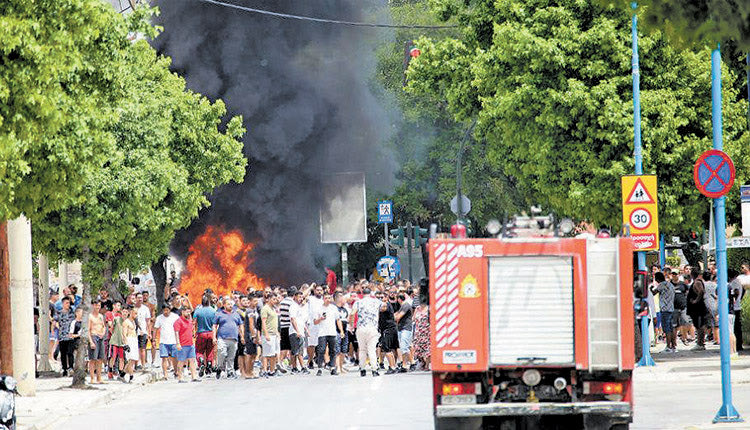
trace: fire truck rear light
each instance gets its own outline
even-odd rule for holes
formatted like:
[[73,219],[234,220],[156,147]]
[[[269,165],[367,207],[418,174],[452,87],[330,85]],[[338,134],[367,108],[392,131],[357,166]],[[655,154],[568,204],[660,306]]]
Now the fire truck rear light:
[[623,393],[623,384],[618,382],[591,382],[587,381],[583,383],[583,394],[594,394],[615,395],[619,395]]
[[606,394],[622,394],[622,392],[623,388],[621,383],[604,383],[603,386],[602,391]]
[[442,387],[442,391],[443,395],[456,395],[475,394],[482,389],[481,388],[480,383],[444,383]]

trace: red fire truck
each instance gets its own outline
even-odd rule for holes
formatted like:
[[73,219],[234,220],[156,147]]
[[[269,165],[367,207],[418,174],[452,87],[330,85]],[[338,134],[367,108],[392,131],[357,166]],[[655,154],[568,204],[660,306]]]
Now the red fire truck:
[[523,238],[519,239],[434,239],[429,241],[431,344],[435,426],[440,429],[498,428],[503,429],[627,429],[632,419],[633,404],[632,371],[634,367],[633,264],[633,244],[628,238],[585,239],[573,238]]

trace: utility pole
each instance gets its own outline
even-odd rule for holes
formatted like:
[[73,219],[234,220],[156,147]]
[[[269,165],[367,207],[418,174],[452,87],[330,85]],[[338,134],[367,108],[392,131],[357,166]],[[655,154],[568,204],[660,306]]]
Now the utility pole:
[[43,340],[49,338],[50,321],[49,306],[49,270],[48,259],[46,255],[40,254],[38,259],[39,279],[39,288],[38,292],[39,308],[38,332],[40,341],[39,344],[39,372],[48,372],[52,370],[49,360],[49,342]]
[[[730,328],[728,322],[728,304],[726,229],[725,195],[713,200],[715,231],[717,278],[717,289],[718,293],[720,354],[722,389],[722,404],[713,422],[739,422],[743,421],[732,402],[730,366]],[[711,54],[712,109],[713,148],[717,150],[723,150],[723,135],[721,65],[720,50],[718,46]]]
[[389,234],[388,223],[384,223],[384,228],[385,248],[385,252],[386,256],[390,256],[390,243],[389,245],[390,239]]
[[414,282],[413,281],[412,274],[412,249],[413,227],[411,222],[408,222],[406,226],[406,244],[408,260],[408,278],[410,283]]
[[[643,175],[642,156],[641,127],[640,84],[640,74],[637,25],[637,3],[632,1],[631,6],[633,10],[631,29],[632,47],[632,81],[634,113],[634,145],[635,175]],[[647,315],[642,315],[641,320],[642,354],[641,360],[638,363],[639,366],[655,366],[655,363],[650,353],[649,325],[649,319]],[[646,252],[640,250],[637,254],[638,271],[646,272]]]
[[465,143],[477,123],[477,119],[475,118],[470,126],[466,131],[461,141],[460,142],[456,160],[456,175],[457,197],[457,224],[460,224],[463,216],[462,187],[462,160]]
[[0,223],[0,374],[7,375],[13,375],[12,327],[11,312],[10,281],[10,274],[8,250],[7,221]]
[[346,286],[348,283],[348,247],[347,249],[348,244],[342,242],[341,246],[341,254],[342,274],[341,285]]
[[68,270],[68,263],[64,261],[60,261],[58,267],[58,293],[62,298],[63,294],[63,289],[69,285]]

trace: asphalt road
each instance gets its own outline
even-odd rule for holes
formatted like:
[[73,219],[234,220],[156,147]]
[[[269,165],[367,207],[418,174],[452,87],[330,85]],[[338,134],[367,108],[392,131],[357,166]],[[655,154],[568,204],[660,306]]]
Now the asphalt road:
[[243,380],[207,379],[199,383],[179,384],[174,380],[158,382],[135,392],[104,407],[89,411],[61,422],[53,428],[82,430],[183,429],[198,429],[202,430],[251,428],[274,429],[404,429],[432,429],[432,411],[430,377],[426,372],[362,378],[356,371],[339,376],[286,376],[269,379]]
[[[85,430],[154,429],[196,429],[205,430],[243,428],[282,429],[432,429],[432,411],[430,377],[426,372],[362,378],[354,372],[340,376],[288,376],[250,381],[205,379],[202,383],[179,384],[172,380],[149,385],[107,405],[61,421],[53,428]],[[721,404],[718,364],[712,357],[698,361],[693,359],[660,363],[656,368],[635,370],[635,419],[631,430],[685,430],[735,428],[750,429],[750,422],[730,425],[712,425],[711,420]],[[745,418],[750,419],[750,358],[742,358],[749,363],[733,364],[738,367],[734,381],[734,404]]]

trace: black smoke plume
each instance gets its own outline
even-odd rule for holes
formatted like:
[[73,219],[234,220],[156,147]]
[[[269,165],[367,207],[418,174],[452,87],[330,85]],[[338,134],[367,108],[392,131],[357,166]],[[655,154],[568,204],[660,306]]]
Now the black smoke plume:
[[[250,161],[244,183],[225,186],[210,196],[211,206],[185,231],[179,232],[173,243],[172,252],[183,257],[196,236],[202,234],[206,226],[215,224],[243,230],[246,240],[256,243],[253,271],[272,282],[291,283],[321,279],[323,264],[335,264],[337,252],[336,246],[320,244],[319,221],[320,194],[325,176],[337,172],[366,171],[368,190],[387,190],[392,184],[392,162],[384,146],[392,132],[395,116],[375,82],[375,48],[392,37],[388,30],[350,27],[263,16],[193,0],[161,0],[154,3],[162,10],[157,22],[165,31],[153,42],[159,51],[171,57],[173,70],[185,77],[188,87],[212,99],[223,98],[231,115],[242,114],[247,131],[243,150]],[[387,0],[226,0],[244,6],[299,15],[354,21],[387,19]]]

